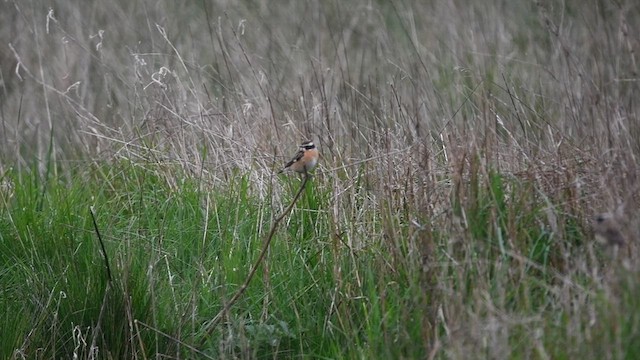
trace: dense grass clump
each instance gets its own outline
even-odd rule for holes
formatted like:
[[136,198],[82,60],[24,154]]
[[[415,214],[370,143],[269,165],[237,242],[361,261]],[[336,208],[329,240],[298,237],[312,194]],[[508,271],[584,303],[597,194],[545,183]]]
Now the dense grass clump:
[[[5,358],[403,358],[635,358],[640,356],[639,207],[638,157],[640,150],[638,66],[640,7],[633,2],[530,1],[448,2],[354,0],[348,3],[339,1],[223,2],[113,1],[82,5],[67,0],[48,5],[13,1],[0,4],[0,307],[0,357]],[[321,151],[320,164],[306,183],[293,173],[275,174],[303,138],[313,140]]]

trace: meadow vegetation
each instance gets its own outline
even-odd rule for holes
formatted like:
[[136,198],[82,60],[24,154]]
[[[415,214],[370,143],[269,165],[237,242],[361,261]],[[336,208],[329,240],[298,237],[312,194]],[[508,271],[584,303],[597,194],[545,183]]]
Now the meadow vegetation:
[[[286,358],[423,359],[457,358],[640,359],[640,271],[638,230],[640,130],[639,50],[640,6],[634,1],[415,1],[138,1],[7,1],[0,3],[0,309],[0,357],[14,359]],[[323,157],[292,210],[278,225],[256,275],[218,323],[214,319],[241,287],[256,260],[278,215],[290,204],[302,181],[294,174],[275,175],[305,138],[315,141]]]

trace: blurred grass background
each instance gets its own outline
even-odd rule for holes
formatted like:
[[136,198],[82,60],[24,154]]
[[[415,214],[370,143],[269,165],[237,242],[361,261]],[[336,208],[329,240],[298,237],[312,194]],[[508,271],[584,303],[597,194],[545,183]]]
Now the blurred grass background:
[[[3,320],[0,324],[0,355],[5,358],[576,358],[637,358],[640,327],[637,245],[639,121],[638,63],[640,6],[633,1],[360,1],[305,1],[221,1],[3,2],[0,6],[0,250]],[[323,156],[308,189],[277,233],[258,276],[219,327],[209,334],[207,325],[245,280],[275,216],[287,206],[299,184],[297,177],[273,175],[306,138],[314,140]],[[613,213],[628,243],[619,249],[596,242],[591,222],[595,213]],[[108,291],[104,263],[88,207],[94,206],[115,279]]]

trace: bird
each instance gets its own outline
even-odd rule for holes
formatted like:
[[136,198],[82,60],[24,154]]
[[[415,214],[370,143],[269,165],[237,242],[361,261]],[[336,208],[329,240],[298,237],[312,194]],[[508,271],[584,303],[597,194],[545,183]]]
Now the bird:
[[621,226],[615,218],[613,214],[605,213],[595,216],[594,220],[595,220],[593,228],[596,235],[597,235],[604,239],[608,245],[613,246],[621,246],[625,245],[626,241],[625,237],[622,232]]
[[289,168],[294,171],[301,174],[305,174],[305,175],[317,165],[319,154],[318,150],[313,142],[314,141],[304,141],[300,146],[298,151],[294,157],[278,172],[279,174]]

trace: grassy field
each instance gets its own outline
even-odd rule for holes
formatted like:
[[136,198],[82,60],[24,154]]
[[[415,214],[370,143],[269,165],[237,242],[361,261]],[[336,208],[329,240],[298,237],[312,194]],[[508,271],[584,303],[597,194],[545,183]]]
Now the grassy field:
[[[52,1],[49,8],[37,1],[0,2],[0,310],[0,359],[252,359],[256,358],[383,359],[640,359],[639,163],[640,148],[639,5],[634,1],[364,1],[112,1],[108,2]],[[316,142],[323,158],[304,188],[300,176],[276,173],[305,138]]]

